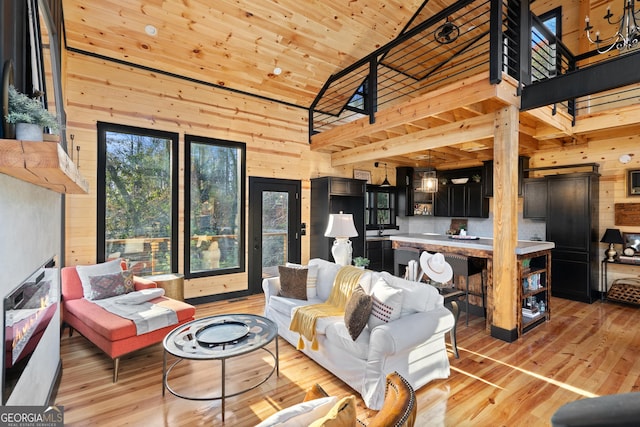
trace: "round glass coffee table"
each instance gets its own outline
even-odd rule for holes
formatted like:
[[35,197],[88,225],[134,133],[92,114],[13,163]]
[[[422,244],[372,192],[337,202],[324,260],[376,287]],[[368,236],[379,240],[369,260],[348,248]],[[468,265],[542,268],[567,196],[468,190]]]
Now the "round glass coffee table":
[[[163,341],[163,384],[162,395],[165,396],[165,389],[177,397],[192,400],[222,400],[222,419],[224,422],[225,410],[225,399],[244,393],[256,388],[268,380],[275,372],[279,377],[279,361],[277,333],[277,325],[269,319],[258,315],[248,314],[228,314],[207,317],[186,323],[178,327],[169,333]],[[189,396],[176,392],[169,384],[169,376],[173,368],[184,360],[221,360],[221,394],[217,396]],[[240,391],[227,395],[225,388],[225,363],[227,359],[250,353],[262,348],[274,358],[274,366],[265,378],[258,383]],[[176,356],[177,360],[167,367],[167,353]],[[275,340],[275,354],[265,346]]]

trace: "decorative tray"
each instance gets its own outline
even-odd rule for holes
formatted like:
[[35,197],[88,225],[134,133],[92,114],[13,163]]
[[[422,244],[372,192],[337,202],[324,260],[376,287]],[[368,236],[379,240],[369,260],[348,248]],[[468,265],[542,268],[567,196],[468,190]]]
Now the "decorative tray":
[[197,342],[202,346],[207,347],[212,347],[220,345],[238,342],[247,336],[249,332],[249,327],[244,323],[236,321],[227,321],[220,323],[216,323],[205,326],[199,329],[195,334]]
[[461,240],[478,240],[479,238],[478,236],[474,236],[468,235],[464,236],[458,235],[453,235],[449,236],[450,239]]

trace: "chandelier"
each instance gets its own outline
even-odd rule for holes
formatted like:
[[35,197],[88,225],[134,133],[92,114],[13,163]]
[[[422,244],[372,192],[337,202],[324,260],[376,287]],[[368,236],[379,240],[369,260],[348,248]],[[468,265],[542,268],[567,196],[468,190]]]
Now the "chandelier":
[[596,46],[598,53],[603,54],[608,52],[615,48],[621,51],[625,49],[629,50],[637,46],[640,39],[640,30],[636,21],[635,0],[624,0],[625,2],[623,13],[617,21],[610,20],[613,16],[608,5],[606,15],[603,17],[609,24],[618,26],[616,33],[612,36],[606,39],[601,39],[599,30],[595,32],[596,39],[594,41],[591,36],[591,30],[594,28],[590,24],[589,16],[585,16],[585,30],[588,40]]

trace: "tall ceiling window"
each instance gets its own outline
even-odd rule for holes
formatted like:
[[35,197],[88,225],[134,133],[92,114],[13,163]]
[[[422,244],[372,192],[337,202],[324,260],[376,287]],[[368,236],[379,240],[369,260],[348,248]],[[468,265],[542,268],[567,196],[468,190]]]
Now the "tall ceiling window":
[[245,208],[246,146],[242,143],[185,135],[185,163],[186,167],[185,186],[185,277],[199,277],[245,271]]
[[106,123],[98,123],[98,245],[97,252],[99,261],[122,258],[126,260],[130,269],[137,275],[177,273],[177,252],[178,185],[177,181],[178,161],[178,134]]

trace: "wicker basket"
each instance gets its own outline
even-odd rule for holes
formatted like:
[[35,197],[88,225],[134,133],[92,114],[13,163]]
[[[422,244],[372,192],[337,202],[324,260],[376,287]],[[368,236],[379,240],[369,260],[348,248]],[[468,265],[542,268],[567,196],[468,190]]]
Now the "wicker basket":
[[640,278],[634,277],[629,278],[622,278],[614,280],[610,289],[607,295],[607,299],[618,302],[622,302],[636,305],[640,305]]

